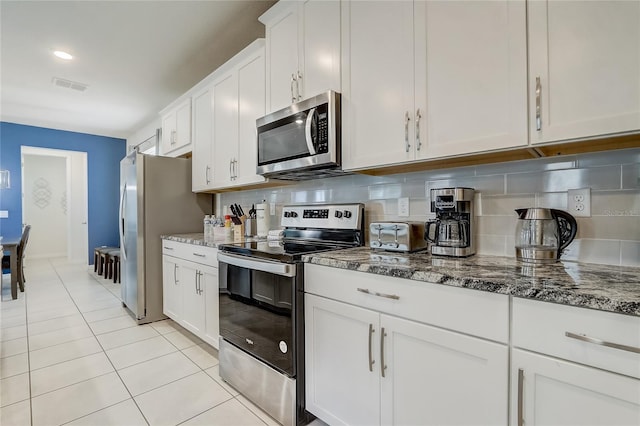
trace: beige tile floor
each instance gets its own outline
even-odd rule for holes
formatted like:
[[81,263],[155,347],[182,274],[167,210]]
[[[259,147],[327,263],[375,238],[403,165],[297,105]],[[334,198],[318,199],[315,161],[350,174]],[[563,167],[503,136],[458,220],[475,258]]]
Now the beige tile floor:
[[221,380],[218,373],[217,351],[169,320],[137,326],[122,307],[119,296],[121,286],[94,274],[92,269],[79,265],[72,265],[61,259],[28,260],[26,271],[26,291],[15,301],[10,299],[9,276],[4,275],[0,308],[0,422],[1,426],[48,425],[179,425],[278,425],[275,421]]

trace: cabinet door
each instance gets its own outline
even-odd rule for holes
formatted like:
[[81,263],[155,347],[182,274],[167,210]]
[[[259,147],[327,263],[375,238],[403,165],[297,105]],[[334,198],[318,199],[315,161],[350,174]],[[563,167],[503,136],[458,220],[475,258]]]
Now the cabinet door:
[[208,189],[213,186],[212,153],[213,146],[212,123],[212,88],[208,87],[193,96],[193,138],[192,161],[192,189],[194,192]]
[[[531,137],[532,143],[578,138],[629,131],[640,129],[640,1],[533,1],[528,3],[529,29],[529,86]],[[540,122],[538,126],[536,111],[537,101],[540,107]],[[539,78],[539,96],[535,92]]]
[[264,182],[264,178],[256,174],[257,162],[257,141],[256,120],[265,114],[265,58],[262,50],[260,53],[252,57],[238,68],[238,156],[236,184],[241,185]]
[[211,267],[201,267],[201,285],[204,290],[205,304],[205,316],[204,339],[211,345],[218,349],[219,345],[219,292],[218,269]]
[[182,310],[183,301],[182,296],[182,287],[180,281],[180,268],[175,258],[169,256],[163,255],[163,313],[169,317],[176,321],[180,321]]
[[238,115],[237,74],[233,72],[225,75],[214,83],[213,96],[213,118],[214,152],[214,180],[215,186],[229,186],[232,182],[232,178],[235,174],[235,161],[237,160],[238,148]]
[[351,1],[342,3],[342,16],[345,27],[342,53],[349,59],[342,63],[343,89],[343,165],[346,170],[391,164],[414,159],[413,136],[414,85],[413,20],[413,2],[378,1],[374,2]]
[[295,84],[293,79],[297,77],[298,67],[298,25],[297,2],[291,2],[290,6],[266,25],[265,33],[266,37],[266,55],[268,59],[267,68],[267,86],[266,91],[268,103],[267,110],[271,112],[284,108],[291,104],[295,95]]
[[[517,425],[520,418],[526,426],[545,425],[561,426],[566,425],[640,425],[640,380],[635,379],[609,372],[519,350],[513,350],[511,375],[512,379],[512,419],[511,424]],[[521,399],[517,397],[521,388]]]
[[197,264],[190,262],[180,262],[180,277],[183,294],[183,310],[180,325],[196,335],[203,335],[205,327],[205,290],[201,276],[201,272],[198,268]]
[[375,312],[311,295],[305,293],[305,337],[306,409],[328,423],[334,425],[380,425],[379,411],[380,407],[379,393],[380,379],[378,351],[373,349],[378,347],[379,333],[378,324],[380,315]]
[[177,108],[176,115],[176,138],[175,143],[172,148],[173,149],[179,148],[187,145],[191,143],[191,99],[189,98]]
[[416,124],[415,144],[418,158],[431,158],[527,145],[527,107],[526,6],[524,1],[499,0],[493,1],[415,1],[416,49],[416,121],[419,110],[420,119]]
[[176,116],[175,111],[173,111],[165,115],[161,118],[162,135],[161,136],[160,152],[162,156],[163,155],[170,151],[174,149],[176,134]]
[[384,334],[381,351],[384,357],[385,377],[381,378],[381,422],[385,425],[441,425],[445,424],[508,425],[508,346],[381,314],[381,329]]
[[340,1],[307,0],[300,5],[301,10],[300,17],[300,49],[299,53],[302,77],[300,83],[302,98],[308,98],[319,94],[328,90],[341,91],[340,77],[341,51],[340,45],[341,41]]

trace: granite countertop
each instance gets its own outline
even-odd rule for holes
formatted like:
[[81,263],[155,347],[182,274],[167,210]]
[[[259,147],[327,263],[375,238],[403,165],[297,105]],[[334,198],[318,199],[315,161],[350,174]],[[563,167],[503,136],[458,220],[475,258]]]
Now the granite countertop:
[[[182,234],[161,235],[161,238],[167,240],[184,243],[215,248],[222,244],[227,244],[236,242],[246,242],[250,241],[259,240],[259,239],[250,237],[246,237],[240,240],[234,240],[232,236],[232,238],[223,238],[215,239],[212,241],[205,241],[203,233],[188,233]],[[264,238],[261,239],[264,241]]]
[[640,316],[640,268],[635,268],[561,261],[554,264],[534,267],[518,261],[514,258],[483,255],[476,255],[462,259],[435,257],[424,251],[410,254],[375,251],[365,247],[354,248],[306,255],[302,260],[309,263],[344,269],[491,292],[544,301],[631,315]]

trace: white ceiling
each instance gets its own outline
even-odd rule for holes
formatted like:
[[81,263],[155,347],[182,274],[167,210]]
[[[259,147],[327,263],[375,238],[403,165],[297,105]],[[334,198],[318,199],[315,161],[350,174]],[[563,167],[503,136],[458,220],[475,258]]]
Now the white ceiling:
[[[0,0],[0,120],[9,122],[116,137],[125,138],[156,118],[159,111],[255,39],[264,36],[264,26],[256,19],[273,4],[273,0],[142,1],[16,1]],[[58,87],[51,82],[53,77],[84,83],[89,87],[84,92]],[[65,50],[76,57],[71,61],[64,61],[53,56],[53,50]]]

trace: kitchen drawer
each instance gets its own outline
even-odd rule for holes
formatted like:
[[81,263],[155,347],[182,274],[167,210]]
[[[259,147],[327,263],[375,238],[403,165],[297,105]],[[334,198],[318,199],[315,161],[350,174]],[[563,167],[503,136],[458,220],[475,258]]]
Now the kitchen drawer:
[[404,318],[504,343],[508,343],[509,325],[509,297],[505,295],[399,278],[309,264],[305,264],[305,292]]
[[[518,298],[513,298],[512,337],[513,346],[533,351],[635,377],[640,379],[640,353],[633,352],[633,348],[640,351],[640,317],[619,314]],[[624,346],[620,348],[602,345],[598,342],[605,342]],[[585,341],[580,338],[596,340]]]
[[218,268],[217,253],[217,248],[203,246],[173,241],[164,239],[162,242],[162,251],[163,255],[167,255],[189,261]]

